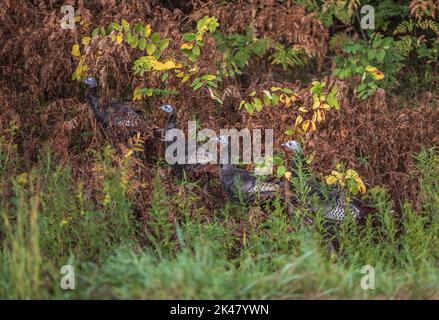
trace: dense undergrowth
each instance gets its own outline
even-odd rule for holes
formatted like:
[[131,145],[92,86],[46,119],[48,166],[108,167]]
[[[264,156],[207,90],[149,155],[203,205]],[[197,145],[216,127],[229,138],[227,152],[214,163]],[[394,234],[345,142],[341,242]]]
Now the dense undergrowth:
[[[3,190],[11,190],[1,197],[1,234],[0,296],[12,298],[282,298],[438,298],[439,252],[437,245],[439,230],[439,156],[436,150],[424,150],[417,156],[416,176],[420,183],[421,210],[416,212],[408,202],[402,206],[403,220],[398,220],[392,213],[392,205],[385,190],[381,188],[370,189],[368,197],[377,211],[362,227],[348,220],[337,226],[329,238],[321,221],[312,226],[303,224],[301,208],[296,210],[290,216],[285,214],[280,201],[275,201],[267,215],[257,206],[248,208],[230,204],[212,212],[201,204],[194,211],[192,205],[201,199],[194,191],[199,186],[188,182],[180,184],[177,193],[170,193],[163,181],[163,169],[157,166],[148,214],[148,220],[141,224],[126,193],[125,167],[111,165],[109,149],[103,150],[96,158],[103,166],[99,201],[90,201],[84,194],[83,181],[73,182],[71,166],[54,163],[51,152],[42,151],[38,162],[30,172],[11,176],[18,164],[13,161],[13,149],[3,140],[1,147],[1,178]],[[61,267],[68,264],[74,266],[76,279],[75,290],[65,291],[60,288]],[[361,289],[362,268],[366,265],[373,266],[375,271],[375,290]],[[339,246],[336,252],[328,250],[328,243],[335,238]]]
[[[0,298],[222,298],[326,298],[439,298],[439,143],[438,6],[429,0],[366,2],[376,8],[376,30],[361,30],[358,12],[365,1],[158,1],[69,1],[76,9],[76,30],[62,30],[59,25],[61,1],[29,3],[7,0],[0,10],[0,289]],[[362,199],[376,210],[361,226],[350,220],[328,227],[320,212],[311,212],[300,205],[292,211],[285,210],[283,201],[247,206],[227,202],[214,173],[193,180],[175,181],[164,162],[162,141],[152,138],[152,130],[125,145],[107,144],[83,100],[83,87],[74,81],[92,74],[99,79],[101,100],[125,99],[135,100],[134,107],[158,129],[165,122],[156,107],[165,102],[175,105],[181,123],[194,119],[201,127],[274,128],[276,153],[286,139],[300,140],[311,162],[313,176],[298,175],[290,187],[302,200],[306,195],[303,181],[312,178],[322,179],[338,165],[357,170],[368,190]],[[75,290],[63,290],[60,285],[63,265],[74,265],[76,278]],[[375,290],[361,288],[364,265],[375,269]],[[304,214],[317,220],[314,225],[305,224]]]

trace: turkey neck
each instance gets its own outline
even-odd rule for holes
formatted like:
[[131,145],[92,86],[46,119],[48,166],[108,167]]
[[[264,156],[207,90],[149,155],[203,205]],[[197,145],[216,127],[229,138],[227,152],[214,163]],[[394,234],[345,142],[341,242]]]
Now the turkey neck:
[[94,88],[90,88],[86,94],[86,99],[94,113],[98,121],[102,123],[106,123],[106,117],[104,113],[99,110],[98,103],[97,91],[97,87],[92,87]]
[[175,111],[174,111],[170,113],[166,122],[166,132],[172,129],[177,128],[177,116]]
[[222,163],[221,159],[225,157],[224,156],[220,154],[220,160],[218,168],[219,170],[219,174],[221,175],[224,173],[229,172],[237,168],[236,165],[232,164],[231,153],[231,145],[232,144],[228,143],[227,148],[227,163]]
[[[169,114],[165,125],[165,130],[164,135],[166,138],[166,134],[169,130],[173,129],[175,129],[178,127],[177,124],[177,116],[175,111],[174,111]],[[175,139],[171,141],[165,141],[165,148],[166,148],[175,142],[177,138],[175,136]],[[186,151],[187,153],[187,150]]]

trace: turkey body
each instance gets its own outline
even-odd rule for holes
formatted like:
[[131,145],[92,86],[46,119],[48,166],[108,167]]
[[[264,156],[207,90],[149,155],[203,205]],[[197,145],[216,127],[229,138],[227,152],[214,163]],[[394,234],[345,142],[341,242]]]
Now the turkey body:
[[272,197],[276,192],[280,190],[280,186],[276,184],[264,182],[251,175],[247,170],[239,168],[232,164],[220,164],[219,173],[222,189],[230,200],[237,202],[243,201],[246,202],[250,202],[259,197],[262,199],[266,199]]
[[140,132],[143,138],[148,137],[152,135],[152,131],[153,125],[144,119],[132,109],[130,104],[126,102],[113,102],[103,106],[104,107],[99,106],[99,100],[97,92],[98,88],[96,79],[92,78],[88,78],[85,82],[89,88],[85,96],[86,100],[93,112],[98,123],[101,127],[107,137],[115,138],[118,140],[124,140]]
[[[290,169],[296,176],[298,175],[297,168],[301,167],[301,174],[308,178],[307,183],[308,194],[307,205],[312,211],[323,211],[325,219],[337,221],[343,221],[349,214],[356,220],[364,217],[366,213],[370,208],[365,207],[363,203],[358,198],[352,197],[348,200],[344,191],[333,186],[328,192],[317,180],[311,177],[311,168],[307,165],[306,157],[297,142],[292,143],[292,141],[285,144],[288,149],[288,145],[294,146],[294,157]],[[318,203],[316,204],[312,204],[311,198],[317,197]]]
[[[188,140],[185,138],[184,163],[179,163],[177,162],[171,165],[171,170],[173,174],[179,178],[183,178],[185,174],[194,177],[202,173],[211,172],[213,167],[208,164],[217,156],[208,149],[195,145],[194,150],[190,150]],[[168,114],[168,116],[164,128],[164,137],[171,130],[176,129],[180,129],[179,126],[176,111],[171,105],[164,105],[160,108]],[[170,146],[176,142],[177,136],[172,140],[165,139],[165,152]]]

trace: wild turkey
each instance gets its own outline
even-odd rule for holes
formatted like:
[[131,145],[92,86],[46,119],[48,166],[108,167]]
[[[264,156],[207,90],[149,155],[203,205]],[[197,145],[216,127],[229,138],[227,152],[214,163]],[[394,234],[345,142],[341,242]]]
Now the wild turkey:
[[[291,140],[281,145],[294,153],[293,163],[296,164],[301,163],[302,165],[303,174],[308,177],[307,186],[309,191],[307,195],[309,198],[316,196],[319,201],[318,207],[313,207],[310,200],[308,204],[313,211],[323,210],[326,219],[340,221],[345,219],[347,213],[351,214],[354,219],[361,219],[368,213],[369,209],[360,199],[353,197],[348,202],[344,192],[336,187],[332,187],[328,192],[324,192],[323,185],[313,178],[310,174],[311,171],[307,164],[305,154],[297,141]],[[291,171],[296,173],[297,168],[292,166]]]
[[84,83],[88,88],[85,97],[95,116],[97,121],[108,138],[115,138],[118,140],[125,140],[139,132],[140,132],[143,138],[149,137],[153,134],[153,130],[155,126],[143,119],[134,111],[130,107],[129,103],[123,102],[113,102],[104,106],[103,108],[99,106],[98,89],[98,83],[95,77],[90,77],[85,79]]
[[[194,150],[189,150],[188,140],[185,140],[185,145],[184,163],[175,163],[171,165],[172,173],[179,178],[183,178],[185,173],[191,175],[192,178],[198,175],[198,174],[212,171],[212,167],[208,164],[215,159],[216,155],[211,152],[208,148],[197,145],[196,144]],[[173,129],[180,129],[177,118],[177,114],[175,108],[168,104],[164,104],[159,108],[163,111],[168,114],[168,117],[165,124],[163,136],[166,137],[167,132]],[[165,139],[165,152],[177,139],[176,137],[172,140]]]
[[219,175],[222,188],[229,199],[236,202],[251,202],[258,198],[265,199],[272,197],[276,192],[280,191],[280,186],[274,183],[270,183],[264,182],[251,175],[247,170],[239,168],[235,165],[231,163],[231,149],[227,137],[223,136],[219,136],[215,141],[227,149],[227,159],[222,158],[219,162]]

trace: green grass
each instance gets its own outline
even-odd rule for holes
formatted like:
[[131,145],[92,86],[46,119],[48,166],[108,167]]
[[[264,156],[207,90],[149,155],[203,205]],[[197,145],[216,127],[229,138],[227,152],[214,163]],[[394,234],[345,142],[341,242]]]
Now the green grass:
[[[416,212],[408,202],[402,205],[403,219],[396,219],[385,189],[377,187],[369,191],[370,202],[379,212],[361,228],[350,220],[335,228],[329,237],[320,220],[315,226],[301,225],[302,210],[297,208],[291,217],[286,214],[280,201],[276,201],[270,206],[248,208],[228,203],[213,212],[202,204],[196,183],[186,182],[179,185],[177,194],[168,190],[159,169],[154,176],[150,207],[143,209],[148,219],[139,219],[128,196],[124,177],[127,166],[115,166],[111,160],[111,150],[107,148],[96,154],[94,159],[99,177],[91,195],[86,180],[75,178],[69,165],[57,163],[48,150],[42,151],[38,162],[29,173],[20,172],[19,156],[13,145],[2,140],[0,151],[0,169],[2,189],[0,196],[0,298],[41,299],[77,298],[164,299],[287,299],[306,298],[315,299],[438,298],[439,275],[439,156],[436,150],[424,150],[416,156],[417,170],[413,173],[420,181],[419,198],[422,204]],[[76,287],[73,291],[60,289],[61,267],[67,264],[75,266]],[[375,267],[375,290],[363,290],[360,285],[363,275],[360,270],[365,264]],[[337,253],[327,250],[330,237],[337,241],[339,248]],[[292,188],[303,188],[302,176]]]

